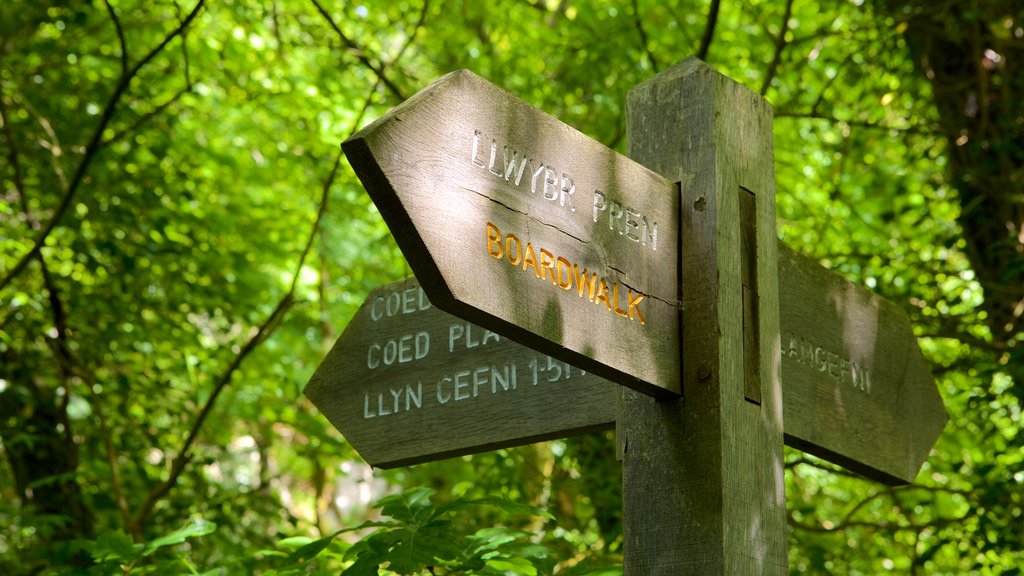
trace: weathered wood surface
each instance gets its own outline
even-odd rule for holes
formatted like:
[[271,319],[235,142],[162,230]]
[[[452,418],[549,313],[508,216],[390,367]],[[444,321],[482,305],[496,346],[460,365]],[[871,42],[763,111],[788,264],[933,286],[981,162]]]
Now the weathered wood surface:
[[[623,389],[622,420],[624,557],[626,575],[684,575],[787,574],[782,402],[778,373],[779,343],[771,108],[764,100],[694,58],[676,65],[630,91],[627,110],[630,156],[671,179],[682,182],[682,275],[686,283],[683,292],[683,398],[660,403]],[[743,226],[740,199],[748,192],[754,194],[754,221]],[[755,266],[747,275],[748,293],[745,299],[741,256],[746,250],[756,254]],[[745,352],[745,345],[760,345],[757,370],[744,367],[754,356]],[[744,325],[744,301],[754,321]],[[761,404],[746,400],[756,389]],[[744,330],[756,330],[757,338],[744,338]],[[759,379],[748,387],[745,376]]]
[[432,301],[444,310],[616,382],[659,397],[672,397],[679,391],[679,352],[678,195],[674,184],[466,70],[444,76],[342,144],[346,154]]
[[373,290],[306,386],[305,393],[340,431],[370,465],[387,468],[516,445],[613,427],[616,385],[446,313],[432,306],[414,278]]
[[912,483],[949,418],[927,364],[918,345],[908,317],[898,306],[820,266],[817,262],[793,252],[780,243],[779,274],[780,313],[782,318],[781,349],[785,431],[787,444],[819,456],[881,482],[897,484]]

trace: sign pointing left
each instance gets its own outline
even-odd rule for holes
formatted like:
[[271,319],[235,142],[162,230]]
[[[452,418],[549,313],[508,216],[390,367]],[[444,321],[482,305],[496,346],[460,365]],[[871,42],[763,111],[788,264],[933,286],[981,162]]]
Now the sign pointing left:
[[469,72],[459,71],[446,75],[346,141],[343,148],[432,302],[446,311],[590,372],[653,396],[670,397],[680,393],[679,193],[673,183]]
[[612,428],[615,420],[616,385],[443,312],[432,305],[416,281],[412,278],[373,290],[304,389],[306,395],[371,466],[389,468]]

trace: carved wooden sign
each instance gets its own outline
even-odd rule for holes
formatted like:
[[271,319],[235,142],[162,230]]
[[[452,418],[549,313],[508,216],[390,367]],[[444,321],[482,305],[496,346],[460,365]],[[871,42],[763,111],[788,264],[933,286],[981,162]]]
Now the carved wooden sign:
[[[466,71],[445,75],[343,144],[353,167],[386,220],[420,282],[381,288],[370,296],[309,383],[306,393],[370,464],[383,467],[396,466],[611,427],[615,419],[616,383],[667,400],[681,391],[681,302],[686,286],[679,270],[687,230],[680,231],[680,192],[674,184]],[[785,443],[889,484],[912,482],[948,419],[905,312],[892,304],[778,244],[779,333],[755,348],[756,354],[779,354]],[[737,292],[745,310],[775,299]]]
[[888,484],[912,483],[949,418],[905,312],[896,305],[826,269],[779,243],[779,284],[782,382],[785,444],[816,455]]
[[372,291],[305,388],[305,393],[370,465],[388,468],[589,432],[614,427],[616,385],[433,307],[414,278]]
[[377,206],[430,299],[442,309],[591,372],[652,395],[671,397],[679,393],[679,358],[678,195],[674,184],[468,71],[456,71],[441,78],[345,142],[343,148],[351,164]]

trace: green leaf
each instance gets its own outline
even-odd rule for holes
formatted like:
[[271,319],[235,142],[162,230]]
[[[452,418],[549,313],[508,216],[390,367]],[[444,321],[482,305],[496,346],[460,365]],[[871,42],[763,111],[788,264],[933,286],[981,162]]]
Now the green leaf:
[[305,562],[311,560],[316,557],[327,548],[342,531],[340,530],[329,535],[308,543],[295,550],[292,554],[288,556],[287,561],[291,563]]
[[132,542],[131,538],[121,530],[102,532],[93,543],[87,544],[86,548],[94,559],[99,562],[116,561],[123,563],[132,563],[143,556],[143,546]]
[[146,543],[142,556],[146,556],[150,555],[160,548],[180,544],[189,538],[204,536],[213,533],[217,528],[216,524],[201,519],[197,519],[191,523],[175,531]]

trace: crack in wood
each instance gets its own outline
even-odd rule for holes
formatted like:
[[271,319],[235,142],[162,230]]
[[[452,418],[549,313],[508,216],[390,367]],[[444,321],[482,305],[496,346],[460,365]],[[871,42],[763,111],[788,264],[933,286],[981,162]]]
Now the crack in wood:
[[[468,187],[460,185],[459,187],[464,190],[472,193],[498,205],[512,212],[520,215],[532,221],[544,226],[555,230],[566,236],[571,238],[582,244],[589,245],[590,241],[579,237],[556,226],[548,223],[527,212],[515,208],[497,199]],[[529,225],[527,222],[527,230],[529,230]]]

